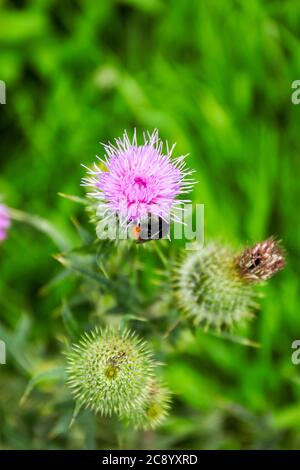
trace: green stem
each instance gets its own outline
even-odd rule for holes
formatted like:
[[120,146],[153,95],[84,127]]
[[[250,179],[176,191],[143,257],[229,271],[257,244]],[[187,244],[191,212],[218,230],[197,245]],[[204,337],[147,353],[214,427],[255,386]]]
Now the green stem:
[[28,224],[30,225],[39,231],[50,237],[60,250],[64,251],[70,249],[70,243],[65,237],[61,235],[60,231],[48,221],[38,216],[29,214],[25,212],[15,209],[9,207],[9,212],[12,220],[19,222]]

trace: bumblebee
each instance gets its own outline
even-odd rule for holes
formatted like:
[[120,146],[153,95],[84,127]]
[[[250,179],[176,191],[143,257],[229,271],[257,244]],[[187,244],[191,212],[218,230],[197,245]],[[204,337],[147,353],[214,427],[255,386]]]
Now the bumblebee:
[[133,227],[132,232],[133,236],[137,243],[145,243],[154,240],[162,239],[167,237],[169,233],[169,224],[160,217],[154,216],[148,213],[148,220],[138,224]]

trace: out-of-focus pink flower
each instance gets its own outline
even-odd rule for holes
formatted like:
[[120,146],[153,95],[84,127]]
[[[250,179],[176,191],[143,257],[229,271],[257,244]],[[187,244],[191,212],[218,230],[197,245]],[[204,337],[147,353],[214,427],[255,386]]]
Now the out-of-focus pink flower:
[[9,228],[11,223],[9,214],[8,210],[6,206],[2,204],[0,204],[0,243],[4,241],[6,239],[7,235],[7,231]]

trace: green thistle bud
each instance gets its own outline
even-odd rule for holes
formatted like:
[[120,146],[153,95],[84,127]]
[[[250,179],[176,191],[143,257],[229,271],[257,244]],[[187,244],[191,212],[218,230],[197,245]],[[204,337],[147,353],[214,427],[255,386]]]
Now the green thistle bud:
[[256,306],[255,297],[255,292],[252,286],[241,278],[236,267],[235,255],[229,248],[221,246],[215,243],[211,243],[204,247],[200,247],[197,251],[190,251],[177,268],[175,279],[176,283],[176,290],[179,303],[185,313],[193,320],[195,325],[199,324],[219,330],[223,328],[230,328],[234,325],[252,316],[251,310]]
[[138,408],[128,417],[127,422],[138,429],[145,429],[143,430],[153,429],[160,425],[164,420],[168,414],[170,408],[171,394],[169,390],[159,381],[155,379],[150,379],[148,386],[148,399],[142,407]]
[[109,329],[102,331],[97,329],[91,333],[84,335],[78,344],[73,346],[71,352],[67,354],[68,365],[67,370],[68,382],[73,394],[80,404],[104,415],[111,415],[113,412],[120,416],[128,416],[132,412],[144,406],[149,396],[149,381],[152,377],[155,364],[151,353],[143,342],[132,333],[128,331],[119,332]]

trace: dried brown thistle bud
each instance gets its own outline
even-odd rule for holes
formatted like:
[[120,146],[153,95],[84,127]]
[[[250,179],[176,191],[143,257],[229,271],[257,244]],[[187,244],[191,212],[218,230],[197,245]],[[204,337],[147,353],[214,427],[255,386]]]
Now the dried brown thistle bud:
[[258,282],[266,280],[270,278],[283,268],[285,264],[284,252],[278,241],[271,237],[264,241],[257,243],[243,251],[236,259],[236,263],[241,277],[251,282]]

